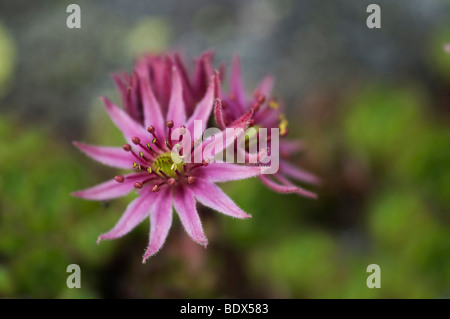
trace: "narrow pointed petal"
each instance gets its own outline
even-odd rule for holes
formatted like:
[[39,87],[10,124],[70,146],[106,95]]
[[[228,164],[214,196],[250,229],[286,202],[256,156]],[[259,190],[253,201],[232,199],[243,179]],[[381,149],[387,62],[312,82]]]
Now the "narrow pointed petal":
[[214,114],[216,122],[220,130],[225,130],[226,126],[224,117],[222,104],[220,99],[216,99],[215,102]]
[[266,102],[264,103],[267,103],[272,91],[274,84],[275,81],[273,76],[269,75],[266,75],[261,81],[257,88],[258,93],[264,95],[266,98]]
[[176,53],[175,55],[174,53],[174,63],[178,69],[183,83],[183,89],[184,87],[183,94],[184,98],[187,105],[193,105],[194,103],[195,97],[193,91],[192,85],[189,78],[188,73],[188,71],[185,66],[180,55]]
[[303,189],[296,186],[292,186],[282,185],[278,184],[270,179],[269,177],[264,175],[260,175],[259,177],[262,182],[268,187],[273,190],[280,193],[296,193],[303,196],[315,199],[317,199],[317,195],[309,191]]
[[164,120],[161,107],[159,103],[156,98],[152,88],[150,84],[149,73],[145,65],[141,63],[138,67],[138,72],[140,79],[140,86],[142,97],[143,109],[144,121],[145,129],[152,124],[155,128],[157,133],[162,134],[161,138],[162,140],[165,131]]
[[113,179],[97,185],[93,187],[83,190],[72,193],[72,195],[78,197],[91,200],[107,200],[124,196],[130,193],[134,189],[133,184],[140,178],[139,175],[141,174],[130,174],[124,176],[125,180],[121,183],[120,183]]
[[115,226],[108,232],[99,236],[97,241],[97,245],[101,240],[108,239],[114,239],[125,235],[133,229],[140,223],[149,215],[155,195],[150,189],[148,191],[144,192],[137,198],[129,204],[126,210],[121,217]]
[[174,198],[174,206],[186,231],[191,238],[196,242],[206,247],[207,243],[206,237],[204,234],[201,222],[198,213],[196,209],[196,205],[193,192],[188,188],[184,188],[180,187],[175,191]]
[[243,210],[236,205],[218,186],[213,183],[203,179],[197,179],[193,185],[193,189],[196,197],[199,202],[206,206],[226,215],[237,218],[251,218],[251,215],[246,214]]
[[214,98],[216,87],[216,82],[215,77],[217,77],[217,73],[215,75],[211,77],[208,88],[203,99],[199,102],[189,120],[187,121],[186,126],[190,132],[194,131],[193,127],[194,123],[194,120],[202,120],[202,133],[205,129],[212,110],[214,102]]
[[250,126],[251,122],[254,117],[254,112],[253,108],[249,108],[251,109],[249,110],[239,118],[235,120],[232,124],[229,125],[229,127],[234,128],[243,128],[244,130],[248,128]]
[[264,171],[265,167],[259,166],[253,166],[241,165],[229,163],[212,163],[207,166],[199,169],[197,174],[211,182],[224,182],[245,179],[257,176],[261,174]]
[[112,120],[117,127],[121,130],[125,137],[128,142],[134,136],[141,137],[146,136],[145,132],[143,128],[139,123],[134,120],[127,114],[121,109],[114,104],[108,99],[105,97],[101,97],[104,103],[107,111]]
[[213,162],[215,156],[230,146],[234,145],[235,141],[237,140],[245,134],[245,130],[250,126],[254,115],[254,110],[251,108],[250,110],[230,125],[229,128],[236,129],[230,132],[225,131],[221,131],[211,136],[208,140],[203,142],[201,148],[197,148],[195,152],[200,152],[200,150],[204,150],[210,143],[215,143],[216,139],[222,139],[222,143],[217,145],[214,149],[214,154],[211,154],[213,158],[204,158],[209,162]]
[[172,120],[174,123],[174,127],[177,128],[185,124],[186,118],[185,103],[184,103],[181,78],[178,71],[175,66],[172,70],[172,87],[170,99],[169,106],[166,118],[167,121]]
[[115,73],[111,75],[116,86],[120,92],[124,109],[128,112],[130,112],[130,111],[127,100],[127,84],[125,84],[129,82],[129,75],[123,72],[124,73]]
[[143,257],[143,263],[145,263],[147,259],[157,253],[163,245],[165,241],[172,223],[172,218],[173,214],[172,209],[172,192],[170,188],[165,188],[159,191],[158,197],[151,212],[150,217],[150,223],[151,223],[149,244]]
[[316,185],[320,183],[320,179],[318,177],[311,173],[305,170],[298,168],[286,161],[282,160],[280,162],[280,172],[285,175],[294,179],[314,185]]
[[233,57],[230,82],[230,91],[234,96],[236,99],[238,103],[237,103],[242,112],[243,109],[244,111],[246,101],[245,90],[243,83],[241,72],[240,58],[237,54]]
[[289,155],[300,152],[301,151],[304,149],[304,145],[301,141],[291,140],[284,140],[279,142],[281,156],[285,154],[289,156]]
[[236,149],[238,156],[239,156],[244,159],[245,163],[252,163],[250,164],[260,163],[268,154],[269,149],[268,148],[264,148],[259,151],[260,152],[254,153],[250,153],[246,151],[243,147],[239,147]]
[[117,168],[124,169],[129,169],[133,161],[129,153],[125,152],[122,148],[116,147],[109,147],[89,145],[76,141],[72,143],[85,154],[95,160],[105,165]]
[[[194,85],[199,92],[204,92],[208,84],[209,75],[212,75],[212,73],[207,73],[212,71],[211,62],[215,51],[210,50],[203,53],[200,58],[196,60],[196,65],[194,75]],[[202,97],[196,97],[199,99]]]

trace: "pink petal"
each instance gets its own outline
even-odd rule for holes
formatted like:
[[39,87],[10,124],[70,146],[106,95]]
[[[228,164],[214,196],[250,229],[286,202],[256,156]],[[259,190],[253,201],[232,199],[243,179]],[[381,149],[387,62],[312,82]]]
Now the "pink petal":
[[247,112],[237,119],[231,124],[227,127],[234,128],[243,128],[244,130],[248,128],[251,123],[251,121],[254,117],[254,110],[255,109],[251,108]]
[[241,111],[243,111],[246,104],[245,89],[244,87],[241,73],[240,58],[237,54],[233,57],[231,73],[230,92],[235,96]]
[[225,130],[226,126],[224,117],[222,104],[220,99],[216,99],[215,102],[214,114],[216,122],[218,125],[219,129],[224,130]]
[[259,151],[256,153],[252,153],[248,152],[242,147],[238,147],[236,150],[239,157],[243,158],[245,163],[259,163],[268,155],[269,149],[267,148],[263,148]]
[[175,53],[174,56],[174,62],[180,73],[181,78],[183,83],[183,95],[185,99],[187,105],[193,105],[195,100],[193,90],[191,83],[189,79],[188,72],[179,54]]
[[127,169],[131,168],[133,162],[133,158],[131,158],[129,153],[125,152],[122,148],[115,147],[111,147],[95,146],[86,144],[79,142],[74,141],[73,144],[84,153],[88,156],[97,161],[105,165],[111,166],[116,168]]
[[174,206],[186,231],[191,238],[196,242],[206,247],[207,243],[207,240],[204,234],[199,216],[196,209],[196,205],[193,192],[188,188],[179,187],[175,192],[174,199]]
[[75,196],[86,199],[95,200],[107,200],[124,196],[128,194],[134,189],[133,185],[137,180],[141,178],[141,174],[127,174],[129,175],[124,175],[125,179],[122,183],[120,183],[113,179],[107,181],[103,183],[90,188],[72,193],[73,196]]
[[280,150],[280,154],[283,155],[283,154],[290,155],[298,152],[304,149],[304,145],[302,142],[294,140],[281,140],[279,144]]
[[158,198],[154,204],[153,212],[150,215],[151,224],[149,244],[143,257],[143,264],[150,257],[158,252],[163,245],[165,241],[172,223],[172,192],[170,188],[164,188],[159,191]]
[[176,67],[173,67],[172,72],[172,87],[168,110],[166,118],[167,121],[172,120],[174,123],[174,127],[176,128],[180,127],[185,124],[186,120],[186,116],[185,105],[183,97],[182,82],[178,71]]
[[112,239],[120,237],[126,234],[136,227],[140,223],[150,214],[151,208],[153,204],[154,198],[156,193],[153,193],[149,187],[145,192],[142,192],[140,196],[130,203],[125,211],[115,226],[108,232],[99,236],[97,241],[97,245],[101,240],[108,239]]
[[241,209],[215,184],[203,179],[199,178],[192,184],[195,195],[198,201],[204,205],[220,212],[226,215],[237,218],[251,218],[251,215],[247,214]]
[[123,110],[119,108],[108,99],[106,97],[102,97],[102,99],[105,104],[106,109],[110,117],[117,127],[121,130],[125,137],[127,141],[130,141],[133,136],[136,136],[142,138],[146,136],[146,132],[141,125],[134,120],[127,114]]
[[199,102],[190,118],[189,119],[186,124],[187,129],[191,132],[195,131],[194,130],[193,125],[195,120],[202,120],[202,133],[206,128],[206,126],[211,113],[214,102],[214,98],[216,87],[216,82],[215,77],[217,77],[217,73],[215,75],[211,77],[208,88],[202,100]]
[[257,88],[258,93],[264,95],[266,99],[266,104],[271,94],[274,84],[274,77],[270,75],[266,75],[261,81]]
[[140,79],[140,86],[142,97],[143,108],[144,122],[145,128],[152,125],[156,128],[156,134],[161,134],[161,139],[163,139],[165,130],[164,119],[161,107],[155,96],[152,88],[150,84],[149,72],[145,64],[140,63],[137,68]]
[[278,184],[271,180],[268,176],[262,175],[258,176],[262,182],[268,187],[273,190],[280,193],[296,193],[303,196],[311,198],[317,199],[317,195],[309,191],[300,188],[296,186],[292,186],[282,185]]
[[[211,62],[215,51],[210,50],[203,53],[199,59],[197,59],[196,64],[194,76],[194,85],[197,91],[197,93],[205,91],[208,84],[208,77],[213,73],[207,73],[212,71]],[[201,98],[200,96],[196,98]]]
[[261,174],[265,168],[258,166],[252,166],[242,165],[227,163],[212,163],[205,167],[198,168],[196,173],[200,176],[206,179],[211,182],[224,182],[245,179],[257,176]]
[[289,177],[293,178],[299,181],[305,182],[311,184],[316,185],[320,183],[320,179],[316,176],[315,175],[297,167],[284,160],[280,160],[280,172],[285,175]]

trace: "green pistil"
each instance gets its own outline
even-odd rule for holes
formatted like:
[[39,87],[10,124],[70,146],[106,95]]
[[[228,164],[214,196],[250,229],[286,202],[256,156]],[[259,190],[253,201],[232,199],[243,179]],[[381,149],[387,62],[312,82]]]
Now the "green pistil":
[[[157,173],[161,171],[162,172],[166,175],[173,178],[177,177],[177,175],[175,171],[176,169],[179,173],[183,173],[185,164],[181,161],[181,157],[180,159],[180,163],[174,163],[170,152],[166,153],[164,153],[157,157],[155,161],[152,166],[153,166],[153,171]],[[179,155],[175,155],[173,156],[177,156]]]

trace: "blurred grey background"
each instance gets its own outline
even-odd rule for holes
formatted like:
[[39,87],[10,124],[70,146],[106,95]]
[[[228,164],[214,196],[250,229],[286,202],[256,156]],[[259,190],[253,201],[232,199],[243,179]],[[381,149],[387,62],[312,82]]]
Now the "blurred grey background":
[[247,83],[254,84],[260,77],[269,72],[275,75],[277,80],[277,92],[287,101],[288,108],[301,107],[299,101],[308,90],[324,90],[329,87],[339,90],[350,83],[379,78],[381,80],[423,77],[424,57],[429,54],[427,46],[433,32],[448,23],[450,2],[446,1],[397,0],[377,1],[382,11],[382,29],[367,29],[366,24],[366,6],[375,1],[349,0],[296,1],[292,0],[206,1],[122,0],[77,1],[81,8],[82,29],[70,29],[66,28],[66,6],[72,1],[33,1],[0,1],[0,19],[11,35],[17,56],[13,72],[14,80],[1,107],[6,110],[20,110],[22,116],[30,121],[37,121],[53,126],[70,140],[81,132],[86,112],[92,103],[93,97],[104,93],[106,88],[113,89],[113,84],[107,74],[121,70],[130,71],[136,55],[147,50],[160,51],[170,48],[181,48],[191,58],[210,48],[216,49],[216,61],[230,61],[233,53],[240,53]]

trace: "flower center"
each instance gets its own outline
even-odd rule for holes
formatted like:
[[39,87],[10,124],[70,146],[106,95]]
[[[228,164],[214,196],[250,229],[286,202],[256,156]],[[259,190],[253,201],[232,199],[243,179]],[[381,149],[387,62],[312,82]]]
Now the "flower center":
[[177,163],[174,162],[172,158],[172,153],[168,152],[167,153],[163,153],[158,156],[155,160],[151,168],[157,173],[161,172],[170,177],[175,178],[177,177],[176,171],[181,174],[184,172],[184,167],[185,163],[182,162],[182,158],[178,155],[173,154],[176,157],[175,160]]

